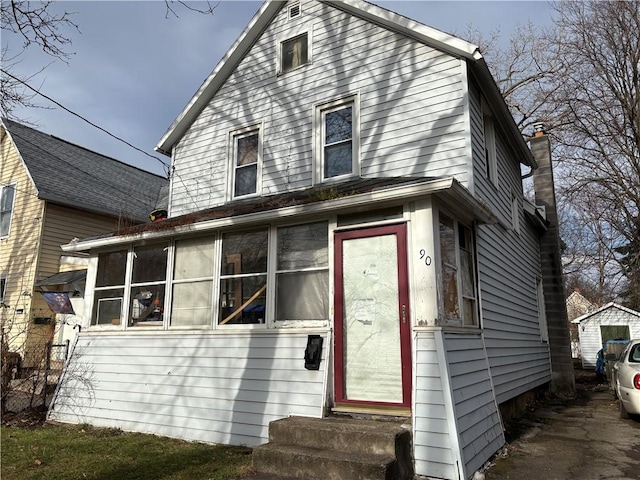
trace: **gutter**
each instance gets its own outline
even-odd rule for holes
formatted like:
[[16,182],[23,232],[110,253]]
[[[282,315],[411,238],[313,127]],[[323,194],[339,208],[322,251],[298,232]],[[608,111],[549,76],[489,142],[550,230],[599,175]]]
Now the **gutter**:
[[64,252],[80,252],[98,248],[126,245],[135,242],[159,239],[185,234],[201,233],[226,227],[265,223],[285,218],[326,213],[360,207],[368,207],[372,204],[391,203],[441,193],[449,199],[463,204],[473,211],[478,220],[487,223],[496,223],[497,219],[488,206],[474,197],[465,187],[452,177],[442,179],[432,180],[412,185],[373,191],[311,204],[293,206],[237,216],[221,218],[177,226],[171,229],[142,232],[131,234],[87,239],[67,244],[61,247]]

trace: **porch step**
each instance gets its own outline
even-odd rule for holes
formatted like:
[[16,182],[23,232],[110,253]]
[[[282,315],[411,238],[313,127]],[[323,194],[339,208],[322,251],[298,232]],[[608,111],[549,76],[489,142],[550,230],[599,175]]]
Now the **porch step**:
[[413,478],[413,468],[411,455],[411,438],[410,431],[402,426],[399,421],[385,421],[332,417],[322,419],[301,417],[290,417],[269,423],[269,443],[255,448],[253,454],[253,466],[256,471],[264,473],[292,477],[299,479],[336,480],[403,480]]

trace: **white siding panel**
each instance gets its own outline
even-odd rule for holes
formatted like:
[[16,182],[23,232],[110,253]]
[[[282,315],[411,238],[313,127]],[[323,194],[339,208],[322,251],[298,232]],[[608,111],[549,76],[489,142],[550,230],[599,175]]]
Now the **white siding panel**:
[[309,371],[304,368],[304,353],[308,333],[268,332],[209,334],[185,334],[165,332],[141,335],[109,334],[81,333],[49,417],[64,422],[84,422],[96,425],[214,443],[238,444],[254,446],[268,441],[268,422],[291,415],[321,417],[326,401],[326,341],[320,371]]
[[415,351],[416,362],[415,367],[414,398],[414,453],[416,474],[442,478],[456,478],[457,472],[454,464],[451,437],[450,424],[452,419],[448,419],[443,392],[442,376],[444,371],[440,366],[433,332],[416,332]]
[[[259,124],[263,125],[263,146],[262,195],[268,195],[312,186],[312,128],[315,105],[357,92],[360,97],[361,171],[362,177],[456,175],[462,183],[466,182],[465,155],[467,146],[464,128],[463,88],[460,61],[431,48],[347,14],[329,5],[305,1],[302,7],[304,13],[298,21],[287,21],[284,10],[276,17],[179,142],[174,151],[175,176],[172,180],[171,217],[223,204],[228,182],[228,152],[229,132],[246,125]],[[287,74],[277,75],[276,52],[279,42],[306,29],[312,34],[312,63]]]
[[505,442],[499,415],[493,392],[486,356],[480,334],[459,334],[445,333],[444,338],[449,366],[450,378],[460,445],[467,478],[480,468]]
[[579,326],[579,336],[581,348],[582,362],[583,368],[591,369],[595,369],[597,352],[602,348],[601,326],[624,325],[629,325],[630,339],[640,338],[640,317],[613,306],[611,306],[582,321]]

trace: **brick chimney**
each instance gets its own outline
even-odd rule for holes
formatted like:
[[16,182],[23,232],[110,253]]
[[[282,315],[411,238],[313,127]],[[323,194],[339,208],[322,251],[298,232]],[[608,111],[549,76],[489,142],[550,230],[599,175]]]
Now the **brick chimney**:
[[571,353],[570,332],[566,308],[562,269],[559,228],[549,137],[545,134],[543,123],[536,123],[534,127],[534,135],[530,140],[530,148],[538,166],[533,175],[536,205],[545,206],[546,216],[550,226],[540,239],[540,251],[544,300],[545,304],[551,360],[552,377],[550,389],[552,393],[561,397],[575,397],[575,380]]

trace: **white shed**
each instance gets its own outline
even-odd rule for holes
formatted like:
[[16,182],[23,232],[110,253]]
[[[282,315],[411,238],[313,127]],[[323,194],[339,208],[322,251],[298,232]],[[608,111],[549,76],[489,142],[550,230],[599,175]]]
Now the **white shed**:
[[612,302],[598,309],[573,320],[574,323],[579,325],[579,337],[582,355],[582,366],[586,369],[595,369],[597,353],[606,341],[619,338],[627,339],[640,338],[640,313]]

